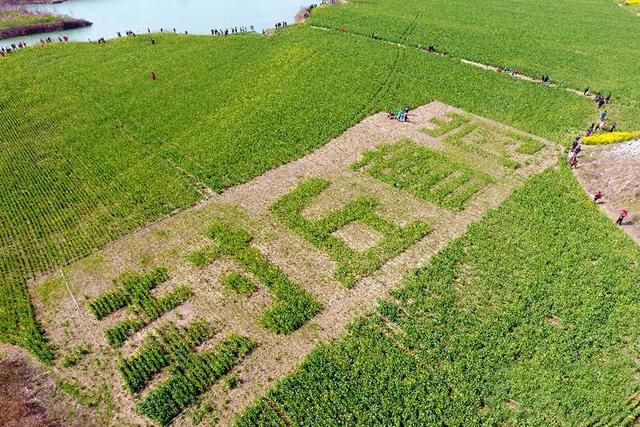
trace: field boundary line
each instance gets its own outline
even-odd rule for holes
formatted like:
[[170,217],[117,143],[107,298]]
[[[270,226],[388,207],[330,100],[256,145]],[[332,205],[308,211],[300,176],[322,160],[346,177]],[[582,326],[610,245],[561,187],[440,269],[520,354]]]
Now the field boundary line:
[[[424,51],[417,46],[405,45],[402,41],[398,42],[377,37],[373,38],[359,33],[333,28],[314,25],[309,25],[309,27],[315,30],[344,34],[356,37],[371,39],[381,43],[403,48],[412,49],[422,52]],[[508,72],[502,72],[498,67],[483,63],[462,58],[455,57],[436,52],[423,52],[445,58],[447,57],[458,61],[463,64],[479,68],[498,74],[508,75]],[[557,83],[547,83],[545,86],[568,92],[580,97],[590,99],[595,99],[594,95],[585,94],[584,92],[574,88],[562,86]],[[511,76],[514,80],[519,80],[539,84],[540,80],[530,76],[519,73]]]

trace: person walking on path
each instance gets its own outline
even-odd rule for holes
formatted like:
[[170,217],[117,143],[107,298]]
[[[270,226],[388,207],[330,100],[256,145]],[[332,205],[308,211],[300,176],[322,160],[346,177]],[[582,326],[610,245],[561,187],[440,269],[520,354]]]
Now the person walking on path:
[[575,138],[571,146],[570,152],[574,152],[576,148],[579,144],[581,137],[579,136]]
[[577,165],[577,155],[574,151],[570,151],[567,161],[571,169],[574,169]]
[[594,200],[593,198],[594,203],[598,203],[603,197],[603,193],[600,191],[598,191],[594,196]]
[[628,211],[625,209],[623,209],[620,214],[619,217],[616,222],[617,225],[622,226],[623,224],[623,222],[628,215]]

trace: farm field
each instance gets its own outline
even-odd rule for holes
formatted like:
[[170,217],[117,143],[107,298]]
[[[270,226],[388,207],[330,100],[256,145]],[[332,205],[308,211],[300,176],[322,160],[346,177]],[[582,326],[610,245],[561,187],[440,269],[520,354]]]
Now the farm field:
[[439,51],[448,51],[451,56],[491,65],[520,69],[521,73],[538,78],[546,74],[554,81],[578,90],[589,86],[592,91],[612,92],[617,101],[628,108],[615,109],[630,129],[640,128],[638,104],[640,98],[639,79],[633,54],[640,49],[640,41],[627,35],[637,31],[638,17],[631,11],[607,0],[571,0],[560,2],[549,0],[530,2],[500,0],[456,2],[438,0],[426,2],[418,0],[353,0],[340,7],[320,9],[311,16],[310,24],[369,36],[374,33],[380,38],[413,46],[436,46]]
[[[614,94],[606,120],[632,136],[640,127],[640,98],[635,31],[640,23],[632,8],[609,0],[523,2],[518,0],[452,1],[354,0],[314,10],[309,21],[261,36],[249,33],[224,37],[147,34],[95,43],[53,43],[0,56],[0,364],[7,372],[0,377],[0,425],[25,417],[25,424],[135,425],[632,425],[640,421],[638,372],[639,248],[638,140],[583,148],[576,170],[565,168],[566,145],[596,119],[598,110],[582,88]],[[623,228],[612,222],[623,207],[632,211]],[[392,118],[404,105],[411,107],[407,124]],[[518,68],[523,75],[513,78],[496,67]],[[606,194],[602,205],[590,199],[599,190]],[[549,86],[536,81],[543,73],[552,77]],[[427,53],[430,44],[449,55]],[[595,133],[603,141],[617,134]]]
[[[594,108],[578,96],[496,75],[449,60],[365,40],[353,40],[340,34],[321,32],[303,26],[284,30],[269,38],[250,36],[220,38],[155,35],[156,44],[152,46],[148,36],[115,40],[103,45],[70,43],[27,49],[1,59],[0,86],[8,89],[0,93],[4,124],[0,138],[0,222],[0,271],[3,290],[0,301],[0,339],[28,347],[47,360],[53,355],[43,348],[25,291],[25,280],[86,255],[126,233],[313,150],[372,112],[428,102],[435,98],[556,141],[583,125]],[[158,81],[149,80],[151,70],[158,74]],[[40,70],[34,80],[33,69]]]
[[631,425],[640,412],[637,377],[637,348],[640,301],[636,288],[640,276],[638,247],[596,208],[578,187],[568,169],[549,170],[531,180],[500,207],[434,257],[427,266],[414,272],[372,312],[353,323],[345,337],[314,350],[295,374],[283,379],[244,414],[235,425],[378,425],[390,422],[400,425]]
[[[353,317],[366,312],[413,269],[428,259],[490,208],[494,208],[532,175],[556,163],[552,143],[436,102],[411,111],[411,123],[391,122],[383,112],[369,117],[315,152],[211,198],[204,203],[125,238],[88,257],[64,268],[64,276],[57,272],[33,284],[34,302],[47,335],[63,357],[54,367],[59,380],[92,394],[108,384],[109,404],[96,407],[97,412],[118,422],[150,419],[190,426],[192,415],[207,408],[225,425],[279,378],[291,371],[316,344],[339,337]],[[392,165],[408,167],[427,193],[415,194],[368,173],[363,161],[379,151],[400,149],[415,155],[386,160]],[[165,375],[163,369],[176,363],[188,371],[199,372],[192,366],[222,366],[220,370],[198,375],[199,382],[175,406],[167,391],[189,381],[190,375]],[[223,366],[208,360],[219,358],[216,348],[231,339],[239,350],[230,353]],[[478,149],[473,153],[448,141],[466,126],[475,125],[460,141]],[[487,154],[497,149],[518,165],[515,169]],[[74,364],[64,362],[78,353],[80,347],[91,350]],[[537,148],[523,155],[518,148],[531,146],[534,140]],[[483,175],[480,188],[474,179]],[[424,194],[438,195],[437,199],[425,198]],[[302,197],[303,189],[314,189]],[[453,207],[447,201],[461,201]]]

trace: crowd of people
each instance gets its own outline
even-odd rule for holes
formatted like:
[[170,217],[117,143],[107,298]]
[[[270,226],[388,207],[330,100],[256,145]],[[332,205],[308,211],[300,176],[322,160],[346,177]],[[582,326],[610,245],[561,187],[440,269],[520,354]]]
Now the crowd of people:
[[[612,95],[610,92],[606,97],[600,93],[596,93],[594,99],[598,110],[598,124],[593,123],[585,130],[584,134],[576,136],[572,144],[568,154],[567,161],[569,165],[572,169],[576,168],[578,163],[578,156],[582,150],[581,143],[583,137],[588,137],[597,132],[614,132],[617,127],[616,121],[607,126],[608,111],[602,108],[611,102]],[[627,209],[622,209],[615,223],[620,226],[624,225],[629,213]],[[594,203],[603,203],[604,194],[600,191],[596,191],[593,199]],[[587,86],[582,93],[586,96],[591,95]]]
[[400,121],[398,122],[408,122],[409,118],[408,114],[410,109],[409,105],[405,105],[405,107],[404,108],[400,108],[396,114],[394,115],[393,113],[389,112],[387,114],[388,119]]
[[[25,41],[21,41],[17,43],[13,43],[6,47],[0,47],[0,56],[4,57],[11,53],[15,51],[29,47],[28,43]],[[61,43],[70,41],[69,40],[68,36],[64,35],[56,38],[48,37],[40,39],[38,45],[44,45],[56,42],[56,41]]]

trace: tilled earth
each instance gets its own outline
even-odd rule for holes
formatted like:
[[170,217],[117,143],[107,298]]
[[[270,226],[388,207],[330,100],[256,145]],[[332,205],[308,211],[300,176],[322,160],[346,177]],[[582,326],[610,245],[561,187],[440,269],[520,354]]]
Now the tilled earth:
[[623,229],[640,245],[640,140],[622,143],[605,146],[585,146],[579,160],[578,167],[575,171],[579,180],[587,192],[592,195],[600,190],[604,195],[601,207],[614,221],[622,210],[626,208],[629,212],[629,216],[623,225]]

